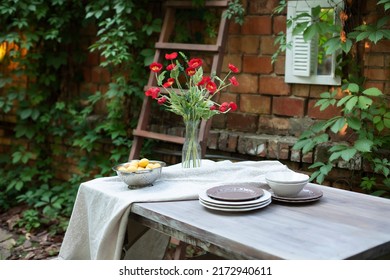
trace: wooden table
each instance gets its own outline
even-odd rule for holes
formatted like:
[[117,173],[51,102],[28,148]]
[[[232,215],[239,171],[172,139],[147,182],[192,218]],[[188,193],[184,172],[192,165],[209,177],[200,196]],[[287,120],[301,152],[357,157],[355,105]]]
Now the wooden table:
[[269,206],[255,211],[234,213],[209,210],[199,204],[198,200],[150,203],[136,203],[132,205],[130,220],[139,222],[144,226],[151,228],[189,244],[198,246],[209,252],[228,259],[349,259],[374,259],[390,254],[390,220],[388,216],[390,212],[390,199],[380,198],[368,195],[318,185],[309,184],[322,190],[324,195],[318,202],[304,204],[285,204],[273,202]]

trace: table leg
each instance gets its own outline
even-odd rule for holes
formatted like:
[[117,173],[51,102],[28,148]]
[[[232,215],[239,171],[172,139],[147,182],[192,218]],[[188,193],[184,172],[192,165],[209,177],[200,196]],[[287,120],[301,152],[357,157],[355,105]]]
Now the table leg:
[[123,249],[124,250],[123,259],[128,260],[154,260],[163,259],[170,240],[169,236],[144,226],[136,221],[129,220],[127,231],[127,235]]

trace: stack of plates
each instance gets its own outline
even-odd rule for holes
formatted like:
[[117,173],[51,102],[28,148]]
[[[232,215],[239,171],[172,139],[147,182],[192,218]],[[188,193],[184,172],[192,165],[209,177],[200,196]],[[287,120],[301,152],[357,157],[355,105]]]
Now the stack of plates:
[[271,193],[265,190],[261,189],[257,187],[240,185],[225,185],[211,188],[199,194],[199,200],[200,204],[207,208],[215,210],[234,212],[248,211],[258,209],[265,207],[271,203]]
[[323,196],[323,192],[322,191],[310,186],[305,186],[302,191],[299,192],[297,196],[293,197],[287,197],[279,196],[273,193],[272,194],[272,199],[276,201],[284,202],[289,203],[304,203],[313,202],[318,200]]

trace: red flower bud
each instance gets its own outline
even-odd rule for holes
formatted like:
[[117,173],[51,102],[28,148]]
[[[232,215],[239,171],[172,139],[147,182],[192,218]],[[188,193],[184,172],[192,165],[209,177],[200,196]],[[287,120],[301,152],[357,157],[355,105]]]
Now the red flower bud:
[[155,99],[159,96],[160,90],[160,89],[156,87],[155,87],[148,89],[145,93],[146,96],[149,96],[153,98],[151,99]]
[[219,111],[223,113],[227,111],[229,108],[229,104],[226,102],[224,102],[220,105],[219,110]]
[[213,104],[210,108],[210,110],[216,110],[218,108],[214,105]]
[[167,98],[163,96],[164,97],[159,98],[157,101],[159,105],[160,105],[164,104],[167,100]]
[[233,102],[230,102],[229,105],[229,109],[230,107],[231,111],[233,111],[237,110],[237,104]]
[[233,86],[238,86],[239,84],[240,83],[236,80],[236,76],[235,78],[234,76],[229,79],[229,80]]
[[174,69],[176,65],[174,63],[172,63],[170,64],[166,67],[167,72],[168,71],[172,71]]
[[165,58],[168,60],[171,60],[176,59],[178,54],[176,53],[178,52],[174,52],[170,54],[165,54]]
[[228,66],[231,71],[235,73],[238,73],[239,71],[239,69],[235,66],[234,65],[229,63]]

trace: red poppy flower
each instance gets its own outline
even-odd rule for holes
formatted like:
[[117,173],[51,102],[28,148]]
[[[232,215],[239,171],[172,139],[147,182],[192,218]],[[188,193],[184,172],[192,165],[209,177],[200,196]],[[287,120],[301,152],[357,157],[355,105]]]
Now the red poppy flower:
[[155,62],[154,62],[149,66],[151,70],[151,71],[156,73],[160,72],[163,66],[162,65],[162,64]]
[[151,99],[156,99],[158,96],[160,92],[160,89],[156,87],[155,87],[148,89],[145,93],[146,96],[149,96],[153,98]]
[[198,82],[197,86],[205,85],[206,84],[211,81],[211,78],[207,76],[206,76],[202,77],[202,78],[200,82]]
[[212,94],[213,93],[217,90],[217,86],[216,85],[213,81],[209,81],[206,85],[206,89]]
[[230,102],[229,105],[229,109],[230,107],[231,111],[233,111],[237,110],[237,104],[233,102]]
[[228,66],[231,71],[235,73],[238,73],[239,71],[239,69],[235,66],[234,65],[229,63]]
[[229,79],[229,80],[233,86],[238,86],[239,84],[240,83],[236,80],[236,76],[235,78],[234,76]]
[[167,98],[163,96],[164,97],[159,98],[157,101],[159,105],[160,105],[164,104],[167,100]]
[[198,67],[202,66],[203,62],[201,59],[198,58],[194,58],[192,59],[188,62],[188,66],[192,68],[200,68]]
[[177,58],[178,53],[176,52],[174,52],[170,54],[165,54],[165,58],[168,60],[172,60]]
[[166,67],[167,72],[168,71],[172,71],[174,69],[176,65],[174,63],[172,63],[170,64]]
[[220,105],[219,110],[219,111],[223,113],[224,112],[226,112],[229,108],[229,104],[228,102],[224,102]]
[[188,76],[193,76],[196,72],[195,68],[189,67],[185,70]]
[[174,78],[170,78],[167,80],[168,81],[164,83],[163,86],[165,88],[172,86],[173,82],[174,84],[175,79]]

